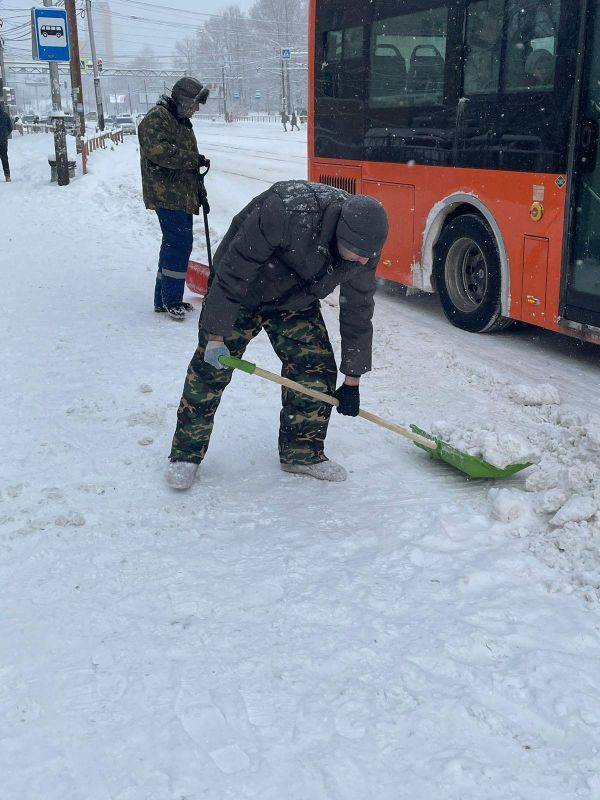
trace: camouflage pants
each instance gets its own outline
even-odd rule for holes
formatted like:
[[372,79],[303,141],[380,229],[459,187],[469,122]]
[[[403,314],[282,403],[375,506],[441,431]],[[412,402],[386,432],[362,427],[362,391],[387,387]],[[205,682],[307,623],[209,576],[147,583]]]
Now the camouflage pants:
[[[264,328],[277,354],[283,363],[282,375],[317,390],[331,394],[336,386],[337,368],[331,345],[318,303],[302,311],[277,311],[265,313],[254,313],[241,309],[231,334],[225,338],[225,343],[234,357],[242,357],[247,344]],[[231,380],[231,370],[217,370],[204,362],[203,357],[208,335],[200,328],[199,344],[190,364],[178,413],[177,424],[170,456],[170,460],[200,463],[206,454],[216,412],[224,390]],[[331,406],[283,388],[282,393],[282,409],[280,417],[279,451],[281,463],[308,464],[325,460],[323,449],[331,410]],[[246,390],[250,393],[254,387],[248,386]]]

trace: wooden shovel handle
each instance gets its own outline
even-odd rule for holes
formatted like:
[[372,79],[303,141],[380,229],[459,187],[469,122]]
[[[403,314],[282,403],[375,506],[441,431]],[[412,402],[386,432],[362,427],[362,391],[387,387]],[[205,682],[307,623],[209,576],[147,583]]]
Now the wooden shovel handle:
[[[256,366],[253,374],[270,381],[336,407],[340,403],[336,398],[319,391],[308,388],[299,383]],[[437,443],[401,426],[386,420],[368,411],[360,410],[359,416],[379,426],[406,438],[419,445],[431,450],[437,449]]]

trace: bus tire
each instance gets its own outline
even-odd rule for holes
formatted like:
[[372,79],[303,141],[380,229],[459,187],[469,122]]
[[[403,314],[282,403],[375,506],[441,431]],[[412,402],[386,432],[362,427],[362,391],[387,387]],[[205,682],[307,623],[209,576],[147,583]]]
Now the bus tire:
[[463,214],[451,220],[443,230],[435,247],[434,278],[444,313],[451,323],[459,328],[470,332],[489,333],[508,327],[512,321],[501,317],[501,271],[499,254],[495,238],[485,221],[477,214]]

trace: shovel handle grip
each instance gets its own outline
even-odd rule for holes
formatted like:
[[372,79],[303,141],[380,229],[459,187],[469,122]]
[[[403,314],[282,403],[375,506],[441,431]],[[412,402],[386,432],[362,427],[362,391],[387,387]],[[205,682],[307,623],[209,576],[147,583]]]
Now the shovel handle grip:
[[[221,356],[219,360],[223,365],[233,369],[238,369],[252,375],[252,374],[292,390],[333,406],[337,406],[339,402],[336,398],[322,392],[304,386],[297,382],[263,369],[251,362],[233,357]],[[360,409],[359,416],[366,420],[406,438],[430,450],[437,450],[437,443],[401,426],[386,420],[370,412]]]

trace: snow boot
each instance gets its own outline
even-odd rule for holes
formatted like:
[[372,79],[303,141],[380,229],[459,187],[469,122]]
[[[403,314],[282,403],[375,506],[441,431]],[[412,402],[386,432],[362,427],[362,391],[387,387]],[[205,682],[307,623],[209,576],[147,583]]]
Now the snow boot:
[[167,306],[166,310],[169,316],[173,319],[179,321],[185,321],[185,316],[186,310],[183,303],[175,303]]
[[5,174],[5,178],[6,182],[11,182],[11,178],[10,174],[6,173]]
[[[186,312],[190,312],[194,311],[194,306],[191,304],[186,302],[182,302],[179,304]],[[154,311],[157,313],[166,313],[168,309],[166,306],[155,306]]]
[[344,482],[347,478],[347,473],[345,468],[333,461],[326,460],[318,463],[304,465],[280,463],[281,469],[285,472],[312,477],[320,480],[334,482]]
[[191,462],[174,461],[170,463],[165,475],[166,482],[172,488],[178,490],[187,490],[193,485],[199,465]]

